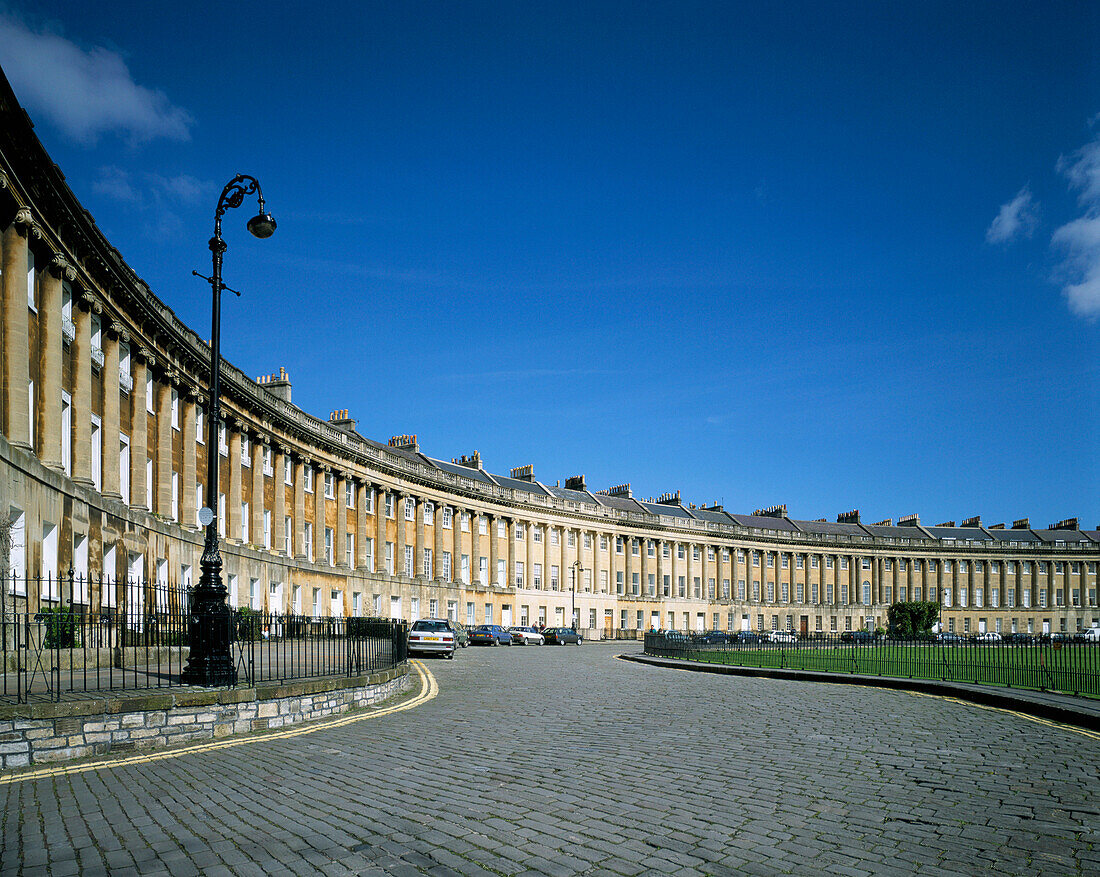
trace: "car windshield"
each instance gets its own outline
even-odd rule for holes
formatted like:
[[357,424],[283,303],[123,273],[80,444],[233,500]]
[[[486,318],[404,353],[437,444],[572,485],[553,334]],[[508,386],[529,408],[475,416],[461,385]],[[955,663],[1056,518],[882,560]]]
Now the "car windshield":
[[418,620],[412,625],[412,630],[417,631],[449,631],[446,621],[422,620]]

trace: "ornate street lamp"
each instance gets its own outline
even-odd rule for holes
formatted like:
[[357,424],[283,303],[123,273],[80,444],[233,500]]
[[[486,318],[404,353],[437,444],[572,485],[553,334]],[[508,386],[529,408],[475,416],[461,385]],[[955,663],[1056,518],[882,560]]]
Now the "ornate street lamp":
[[[226,600],[227,591],[221,580],[222,562],[219,551],[217,515],[210,507],[204,507],[199,514],[200,522],[206,529],[200,581],[194,590],[189,620],[190,656],[181,676],[181,683],[210,687],[236,684],[237,670],[230,649],[230,615]],[[212,315],[210,395],[207,413],[207,500],[216,509],[218,504],[220,408],[220,295],[225,287],[221,280],[223,256],[227,246],[221,236],[221,219],[228,209],[240,207],[246,195],[256,193],[260,212],[246,223],[249,232],[262,240],[274,234],[277,222],[265,210],[264,201],[258,181],[253,176],[238,174],[223,189],[215,214],[214,236],[209,241],[213,264],[212,275],[209,279],[212,292]]]

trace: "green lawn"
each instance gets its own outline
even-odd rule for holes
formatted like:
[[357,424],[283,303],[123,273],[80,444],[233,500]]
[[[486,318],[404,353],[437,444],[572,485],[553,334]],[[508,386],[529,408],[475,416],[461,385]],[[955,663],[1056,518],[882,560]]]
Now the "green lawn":
[[1089,644],[1019,646],[968,644],[960,646],[912,643],[888,643],[875,645],[825,645],[801,644],[788,646],[691,648],[684,656],[691,660],[750,667],[775,668],[977,683],[1037,690],[1048,690],[1100,697],[1100,648]]

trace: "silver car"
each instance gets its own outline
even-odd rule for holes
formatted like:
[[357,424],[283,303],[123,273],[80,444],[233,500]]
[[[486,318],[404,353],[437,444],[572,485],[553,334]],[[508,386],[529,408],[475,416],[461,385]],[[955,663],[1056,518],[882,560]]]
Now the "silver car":
[[545,641],[543,635],[537,631],[534,627],[526,626],[509,627],[509,632],[512,636],[514,643],[525,645],[543,645]]
[[456,647],[456,637],[448,621],[444,619],[420,619],[414,621],[410,629],[408,641],[408,650],[410,655],[415,653],[440,654],[449,659],[453,659]]

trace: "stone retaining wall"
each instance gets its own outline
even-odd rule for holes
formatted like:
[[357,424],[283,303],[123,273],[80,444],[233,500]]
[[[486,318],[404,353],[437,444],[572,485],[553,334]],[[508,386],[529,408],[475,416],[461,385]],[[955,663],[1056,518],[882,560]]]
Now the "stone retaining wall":
[[184,743],[283,727],[379,703],[408,689],[412,683],[406,666],[361,677],[309,680],[283,684],[262,684],[254,687],[213,690],[182,688],[164,692],[120,692],[111,696],[84,700],[0,706],[0,760],[4,769],[112,753],[163,748]]

